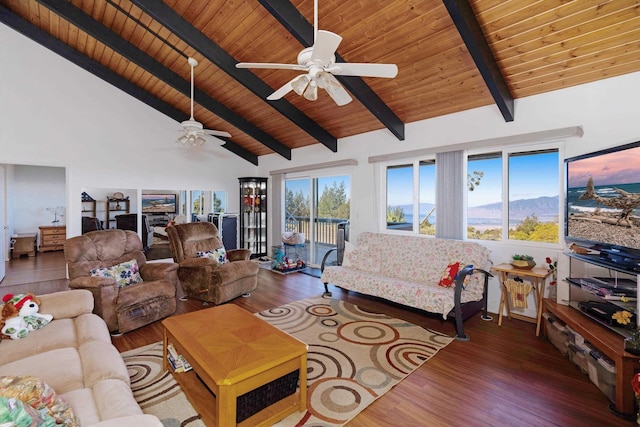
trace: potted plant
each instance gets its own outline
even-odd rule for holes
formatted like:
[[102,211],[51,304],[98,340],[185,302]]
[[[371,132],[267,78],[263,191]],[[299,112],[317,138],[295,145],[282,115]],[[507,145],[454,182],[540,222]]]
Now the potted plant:
[[512,260],[511,265],[517,268],[528,269],[532,269],[536,264],[532,256],[528,255],[518,254],[512,255]]

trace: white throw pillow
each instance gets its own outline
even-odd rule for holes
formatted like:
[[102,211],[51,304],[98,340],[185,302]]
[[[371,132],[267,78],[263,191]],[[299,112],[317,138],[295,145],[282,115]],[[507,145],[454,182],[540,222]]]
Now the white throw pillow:
[[354,250],[355,246],[348,241],[345,241],[345,246],[344,250],[342,266],[348,267],[352,266],[349,258],[350,253]]

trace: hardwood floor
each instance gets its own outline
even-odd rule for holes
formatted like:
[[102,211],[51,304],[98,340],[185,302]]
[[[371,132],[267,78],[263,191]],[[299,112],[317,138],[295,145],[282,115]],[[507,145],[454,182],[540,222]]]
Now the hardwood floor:
[[[637,423],[616,416],[608,410],[609,402],[601,391],[546,339],[535,337],[535,324],[505,319],[501,327],[497,327],[497,314],[491,322],[482,321],[479,314],[465,322],[466,332],[472,339],[468,342],[454,341],[390,391],[372,404],[347,425],[351,427],[394,426],[616,426],[631,426]],[[322,295],[323,287],[319,279],[299,273],[283,275],[260,269],[258,289],[248,298],[238,298],[231,302],[251,312],[257,312],[293,301]],[[329,286],[334,297],[429,328],[452,335],[456,332],[453,323],[435,316]],[[146,327],[113,338],[114,344],[121,352],[161,340],[163,332],[159,321]],[[178,314],[204,308],[199,301],[178,301]],[[207,402],[207,397],[203,396],[196,406]]]
[[18,294],[19,293],[32,292],[36,294],[50,293],[67,288],[68,281],[66,278],[66,267],[63,251],[46,252],[39,253],[34,257],[23,256],[19,258],[15,258],[5,262],[5,277],[0,283],[0,297],[8,293]]

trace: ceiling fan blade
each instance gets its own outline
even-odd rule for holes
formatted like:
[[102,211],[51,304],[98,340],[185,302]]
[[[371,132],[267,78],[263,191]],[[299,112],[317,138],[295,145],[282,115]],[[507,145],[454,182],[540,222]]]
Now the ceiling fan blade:
[[359,63],[337,63],[325,70],[335,75],[353,76],[374,77],[392,78],[396,77],[398,70],[397,66],[394,64]]
[[286,95],[288,93],[293,90],[292,83],[292,82],[300,77],[301,76],[296,76],[277,90],[267,97],[267,100],[276,100],[280,99]]
[[269,69],[279,69],[299,71],[304,71],[308,68],[297,64],[290,64],[268,63],[237,63],[235,68],[246,68]]
[[342,37],[334,33],[324,30],[319,30],[317,33],[317,37],[314,44],[311,57],[311,61],[320,61],[322,66],[332,63],[334,54],[342,40]]
[[214,130],[208,129],[203,129],[203,133],[204,133],[211,136],[218,137],[222,137],[231,138],[231,135],[227,132]]

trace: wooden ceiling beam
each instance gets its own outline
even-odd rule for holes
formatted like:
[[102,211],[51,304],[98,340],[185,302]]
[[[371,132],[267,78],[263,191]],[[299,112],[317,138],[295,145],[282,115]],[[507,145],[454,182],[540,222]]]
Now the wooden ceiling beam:
[[[119,36],[101,23],[95,20],[80,9],[68,2],[60,2],[56,0],[36,0],[41,4],[120,54],[188,97],[191,95],[190,81],[186,80]],[[203,91],[194,87],[194,97],[198,99],[198,103],[282,156],[291,160],[291,150],[285,145],[211,97]]]
[[[143,89],[120,76],[101,64],[91,59],[19,16],[0,5],[0,21],[16,31],[108,83],[114,86],[156,110],[179,122],[186,120],[189,116],[160,99],[150,94]],[[258,166],[258,157],[235,143],[224,138],[219,138],[225,140],[224,148],[253,164]]]
[[249,70],[235,68],[238,61],[172,9],[160,0],[130,0],[139,8],[169,30],[178,37],[228,74],[275,109],[332,151],[337,153],[337,139],[286,100],[282,99],[277,102],[266,101],[266,99],[274,90]]
[[503,76],[473,11],[467,0],[442,0],[476,65],[482,76],[497,106],[501,112],[505,121],[509,122],[514,120],[514,99]]
[[[399,118],[364,81],[362,78],[353,76],[335,76],[351,93],[357,99],[383,124],[400,140],[404,140],[404,124]],[[297,9],[293,4],[287,1],[279,0],[259,0],[262,5],[267,10],[304,46],[312,46],[314,42],[314,31],[313,27]],[[336,62],[347,62],[336,52],[335,54]]]

